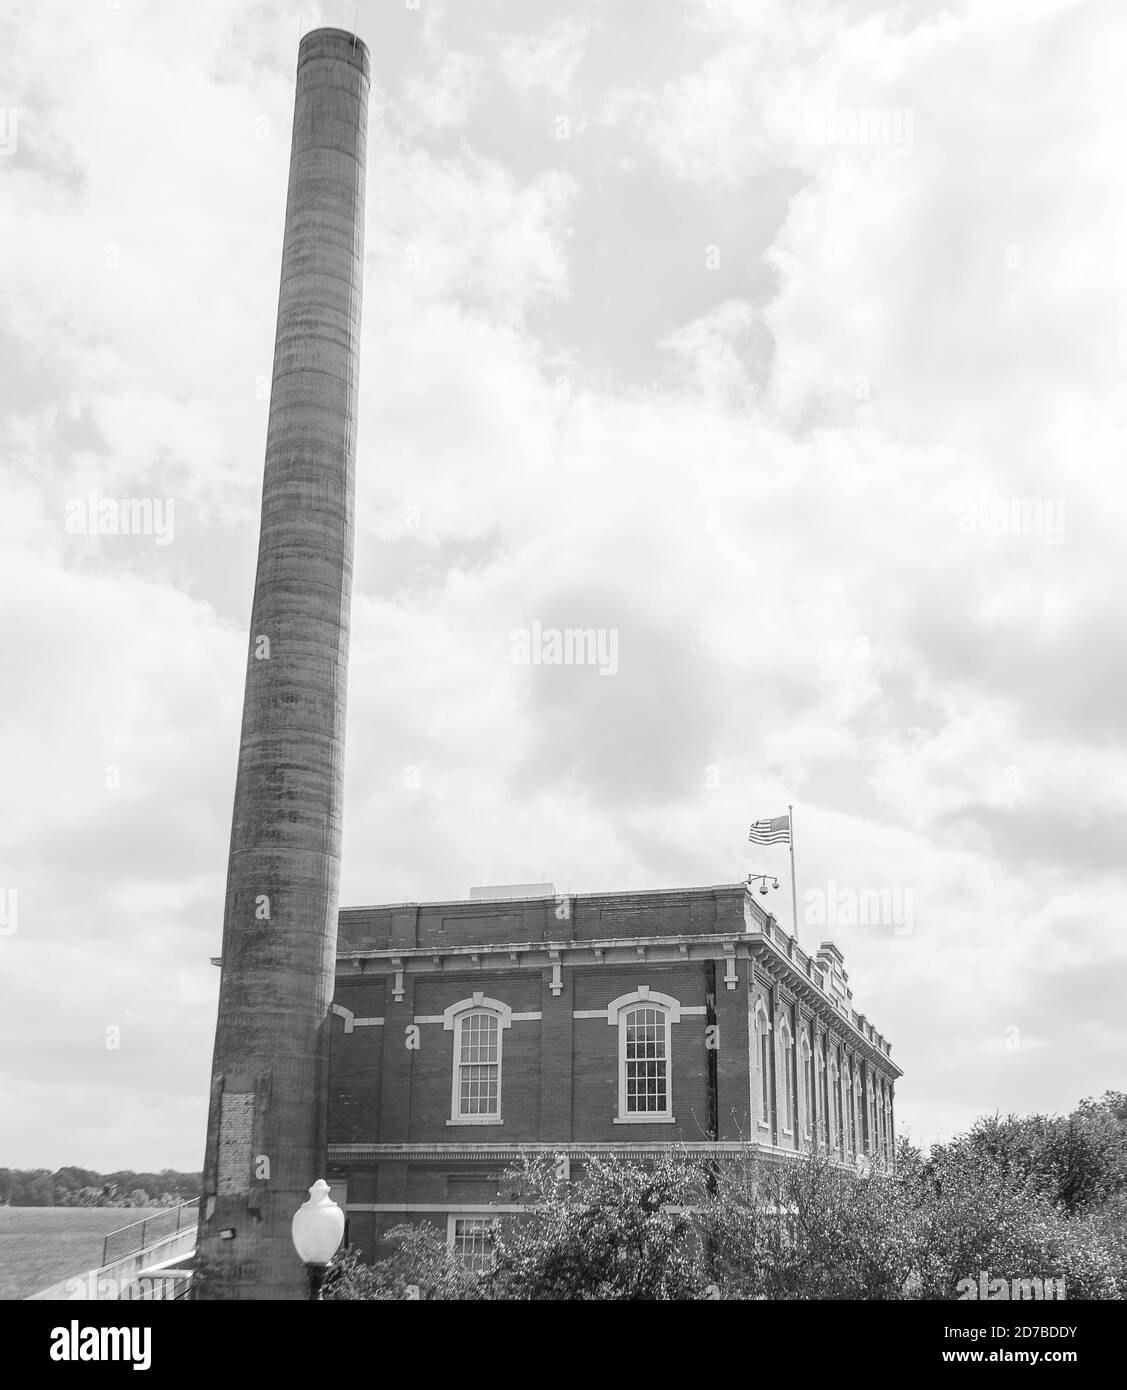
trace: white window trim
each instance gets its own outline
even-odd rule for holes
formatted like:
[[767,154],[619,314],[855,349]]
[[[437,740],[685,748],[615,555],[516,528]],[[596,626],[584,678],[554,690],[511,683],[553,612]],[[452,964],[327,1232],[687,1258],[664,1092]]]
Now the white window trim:
[[879,1138],[877,1132],[877,1124],[875,1090],[870,1076],[867,1087],[866,1104],[866,1126],[869,1132],[868,1136],[869,1140],[868,1152],[871,1156],[879,1154]]
[[[788,1093],[786,1060],[788,1051],[791,1051],[792,1063],[791,1067],[792,1079],[794,1075],[793,1054],[793,1042],[789,1021],[785,1016],[780,1016],[776,1034],[776,1072],[779,1089],[782,1094],[782,1104],[779,1109],[781,1133],[793,1138],[794,1131],[793,1096]],[[790,1127],[785,1123],[788,1118],[792,1121]]]
[[841,1093],[842,1151],[846,1155],[851,1152],[849,1113],[851,1085],[849,1080],[851,1069],[847,1055],[843,1063],[840,1079]]
[[480,1210],[474,1211],[457,1210],[449,1212],[447,1218],[447,1246],[450,1251],[456,1251],[456,1221],[461,1220],[471,1220],[477,1222],[486,1222],[491,1226],[496,1225],[497,1217],[487,1218]]
[[811,1061],[813,1056],[807,1032],[803,1030],[798,1051],[799,1063],[802,1073],[800,1089],[802,1114],[801,1119],[804,1138],[809,1141],[812,1136],[811,1110],[813,1103],[812,1089],[815,1079],[812,1075]]
[[668,1010],[671,1023],[680,1023],[682,1008],[680,1001],[673,997],[653,990],[643,984],[633,992],[618,997],[607,1006],[607,1020],[610,1025],[617,1026],[619,1022],[619,1014],[626,1009],[638,1004],[650,1004]]
[[[763,1056],[762,1039],[765,1031],[768,1038],[773,1030],[768,1011],[761,997],[757,997],[753,1013],[754,1052],[757,1083],[755,1099],[755,1110],[758,1128],[770,1132],[771,1126],[770,1077],[763,1075]],[[768,1102],[766,1119],[763,1114],[765,1098]],[[762,1017],[762,1029],[759,1023]]]
[[[672,1109],[672,1053],[671,1032],[672,1024],[680,1022],[681,1008],[680,1001],[642,985],[634,992],[617,997],[607,1006],[607,1022],[618,1029],[618,1108],[613,1124],[676,1124]],[[666,1109],[661,1112],[631,1113],[627,1111],[626,1056],[626,1015],[630,1009],[639,1006],[656,1008],[664,1017],[664,1035],[666,1078]]]
[[[453,1032],[451,1092],[451,1116],[445,1123],[449,1126],[503,1126],[502,1093],[504,1045],[503,1032],[511,1027],[512,1012],[510,1007],[502,1002],[485,996],[483,992],[475,992],[470,998],[461,1000],[445,1009],[442,1016],[444,1030]],[[474,1011],[492,1012],[498,1019],[498,1064],[497,1109],[495,1114],[466,1116],[459,1113],[460,1099],[459,1079],[462,1023],[466,1015]]]
[[840,1072],[835,1055],[831,1055],[828,1065],[827,1072],[828,1114],[828,1145],[840,1152],[843,1142],[843,1130],[841,1108],[841,1095]]

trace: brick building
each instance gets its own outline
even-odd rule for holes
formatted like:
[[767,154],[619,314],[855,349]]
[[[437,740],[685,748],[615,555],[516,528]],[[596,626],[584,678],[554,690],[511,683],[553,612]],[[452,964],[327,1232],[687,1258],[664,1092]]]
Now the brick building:
[[697,1152],[732,1152],[745,1143],[775,1161],[824,1145],[845,1162],[892,1163],[894,1066],[889,1043],[854,1009],[841,954],[829,941],[808,956],[742,884],[681,890],[406,904],[341,910],[330,1051],[328,1177],[349,1217],[348,1239],[371,1258],[385,1229],[406,1219],[430,1219],[446,1226],[451,1243],[472,1256],[494,1214],[500,1173],[523,1149],[575,1156],[592,1151],[641,1157],[675,1144]]

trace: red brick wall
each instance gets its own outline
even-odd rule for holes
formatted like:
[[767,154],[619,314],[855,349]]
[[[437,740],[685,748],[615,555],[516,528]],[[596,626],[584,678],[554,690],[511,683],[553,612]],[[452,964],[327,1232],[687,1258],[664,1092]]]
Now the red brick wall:
[[[387,1031],[385,1026],[362,1026],[346,1035],[344,1019],[334,1014],[331,1019],[328,1118],[330,1142],[375,1142],[378,1136],[379,1104],[382,1085],[384,1048]],[[390,993],[381,977],[359,984],[338,985],[334,1002],[352,1011],[357,1018],[384,1017]]]
[[[540,1084],[540,1022],[515,1020],[502,1034],[501,1125],[450,1125],[454,1032],[445,1030],[441,1023],[419,1024],[421,1048],[413,1054],[412,1102],[409,1131],[388,1138],[384,1142],[442,1143],[463,1142],[536,1142],[539,1138]],[[480,992],[509,1006],[513,1013],[539,1012],[541,1001],[540,973],[518,970],[505,973],[480,971],[418,978],[415,990],[415,1013],[419,1016],[438,1016],[449,1006]]]
[[[403,1000],[395,1003],[388,975],[341,975],[336,1001],[360,1017],[382,1016],[386,1024],[345,1033],[342,1018],[331,1019],[329,1143],[378,1144],[667,1143],[709,1140],[709,1059],[705,961],[597,963],[592,956],[562,970],[562,991],[552,993],[552,969],[509,967],[506,955],[481,954],[482,969],[446,953],[443,971],[403,973]],[[744,893],[739,887],[653,896],[622,894],[570,898],[563,913],[555,901],[434,904],[351,910],[341,913],[341,952],[392,948],[445,950],[476,945],[611,940],[742,932]],[[348,1237],[371,1257],[381,1250],[381,1232],[405,1221],[433,1220],[445,1228],[445,1212],[486,1203],[505,1160],[448,1156],[431,1162],[417,1156],[346,1162],[349,1207],[366,1204],[430,1204],[435,1213],[350,1211]],[[752,1098],[758,1061],[749,1057],[749,1002],[762,993],[772,1026],[772,1061],[782,992],[768,970],[753,982],[749,960],[715,959],[716,1138],[779,1145],[802,1143],[780,1133],[778,1078],[772,1073],[771,1127],[760,1130]],[[619,1032],[603,1018],[574,1018],[574,1011],[604,1011],[612,1000],[644,986],[703,1012],[683,1016],[670,1030],[673,1124],[618,1124]],[[450,1125],[454,1035],[439,1023],[413,1024],[416,1017],[435,1017],[476,992],[501,1001],[515,1014],[540,1013],[540,1020],[513,1021],[503,1035],[501,1125]],[[418,1029],[419,1048],[406,1047],[407,1028]],[[800,1022],[788,1004],[793,1037],[800,1037]],[[830,1019],[831,1047],[842,1042]],[[795,1082],[800,1084],[800,1060],[795,1055]]]
[[[574,1010],[604,1010],[612,1000],[643,985],[692,1007],[705,1007],[705,964],[639,965],[564,969],[562,994],[551,994],[551,971],[474,971],[405,976],[403,1003],[396,1004],[383,979],[342,985],[336,1001],[360,1016],[384,1015],[384,1027],[360,1027],[345,1035],[343,1019],[333,1017],[329,1093],[330,1143],[401,1143],[601,1141],[622,1142],[700,1141],[708,1138],[706,1015],[687,1015],[671,1027],[670,1076],[675,1124],[618,1125],[619,1033],[603,1018],[573,1018]],[[541,1021],[515,1021],[503,1032],[502,1125],[450,1125],[454,1033],[438,1023],[413,1024],[415,1016],[435,1016],[478,991],[506,1004],[515,1014],[541,1012]],[[749,1137],[749,1091],[746,978],[730,991],[724,983],[725,961],[717,962],[718,1114],[721,1139]],[[418,1050],[406,1048],[407,1026],[418,1027]]]

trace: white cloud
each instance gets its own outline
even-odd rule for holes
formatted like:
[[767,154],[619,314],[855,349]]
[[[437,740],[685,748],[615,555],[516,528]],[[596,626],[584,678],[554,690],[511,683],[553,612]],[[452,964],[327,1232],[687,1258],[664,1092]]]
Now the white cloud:
[[572,16],[555,21],[544,30],[531,34],[504,35],[499,41],[498,63],[506,79],[523,95],[541,91],[563,103],[570,99],[576,73],[583,60],[585,46],[591,29],[590,22]]
[[[576,891],[733,880],[757,865],[745,842],[747,820],[798,803],[801,883],[912,888],[918,909],[912,934],[840,931],[857,1003],[887,1035],[905,1072],[899,1116],[927,1138],[986,1109],[1064,1106],[1114,1080],[1116,1018],[1083,1037],[1084,1001],[1125,968],[1115,931],[1125,896],[1112,830],[1123,811],[1122,622],[1107,594],[1127,498],[1114,462],[1122,429],[1123,217],[1113,125],[1123,53],[1108,5],[970,6],[901,24],[848,8],[793,4],[689,10],[693,39],[717,44],[699,63],[664,54],[673,77],[602,92],[602,138],[560,148],[507,122],[514,90],[564,100],[604,31],[571,20],[535,35],[444,44],[444,20],[428,18],[404,107],[373,87],[343,901],[455,896],[480,879],[548,878]],[[19,677],[3,688],[7,858],[25,906],[9,955],[6,1055],[24,1055],[13,1099],[13,1162],[192,1165],[199,1159],[234,758],[266,407],[286,170],[293,36],[264,26],[265,66],[242,57],[254,14],[216,5],[205,25],[173,10],[60,22],[48,5],[11,32],[5,81],[27,107],[27,161],[0,159],[3,305],[0,435],[5,444],[0,632]],[[665,181],[651,236],[679,255],[689,213],[778,199],[774,292],[757,252],[724,244],[745,280],[703,301],[655,280],[655,353],[675,365],[670,385],[597,373],[566,337],[577,286],[600,246],[620,254],[604,182],[627,176]],[[178,540],[159,555],[139,538],[73,540],[61,530],[65,499],[92,489],[176,495]],[[621,672],[531,670],[509,661],[510,630],[533,620],[617,629]],[[959,517],[980,497],[1065,499],[1065,543],[960,531]],[[912,110],[912,149],[808,141],[806,111]],[[106,1059],[98,1031],[121,1016],[134,1051]],[[613,293],[591,310],[596,339],[620,311]],[[106,765],[122,766],[122,793],[106,790]],[[1005,1049],[1011,1023],[1030,1045]]]
[[473,108],[481,90],[481,62],[468,55],[451,51],[442,54],[433,74],[408,76],[404,82],[404,97],[414,125],[435,130],[462,127]]

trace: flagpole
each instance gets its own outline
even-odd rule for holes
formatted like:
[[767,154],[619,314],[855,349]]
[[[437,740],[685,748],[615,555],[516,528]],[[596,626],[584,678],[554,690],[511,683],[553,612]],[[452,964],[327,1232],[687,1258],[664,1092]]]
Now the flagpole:
[[793,807],[788,804],[788,826],[789,834],[792,886],[793,933],[797,945],[799,939],[795,868],[793,822]]

